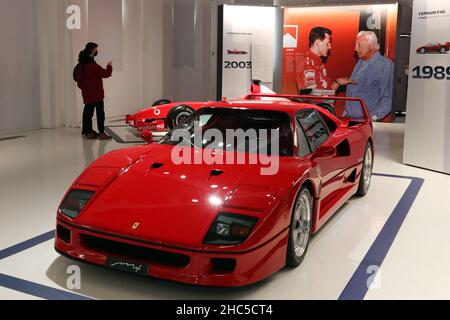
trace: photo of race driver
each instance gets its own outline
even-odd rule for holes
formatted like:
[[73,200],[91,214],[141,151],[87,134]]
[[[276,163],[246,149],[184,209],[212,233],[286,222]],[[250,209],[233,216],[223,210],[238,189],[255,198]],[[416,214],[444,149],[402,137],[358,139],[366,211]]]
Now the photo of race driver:
[[332,43],[332,30],[324,27],[315,27],[310,31],[309,40],[309,48],[305,54],[300,64],[299,72],[297,74],[297,86],[300,93],[307,89],[319,89],[336,91],[341,86],[354,83],[348,78],[339,78],[333,81],[326,67],[326,61],[331,53]]

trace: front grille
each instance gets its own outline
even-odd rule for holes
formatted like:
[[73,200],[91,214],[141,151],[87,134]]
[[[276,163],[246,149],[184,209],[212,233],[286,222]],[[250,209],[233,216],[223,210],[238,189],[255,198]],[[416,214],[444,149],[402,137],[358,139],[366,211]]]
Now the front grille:
[[61,225],[58,225],[57,228],[57,236],[59,239],[67,244],[70,244],[71,242],[71,231]]
[[177,267],[184,267],[188,265],[190,261],[190,257],[186,255],[160,250],[137,246],[87,235],[80,235],[82,245],[86,248],[101,252],[107,255],[111,255],[118,256],[122,258],[160,264]]

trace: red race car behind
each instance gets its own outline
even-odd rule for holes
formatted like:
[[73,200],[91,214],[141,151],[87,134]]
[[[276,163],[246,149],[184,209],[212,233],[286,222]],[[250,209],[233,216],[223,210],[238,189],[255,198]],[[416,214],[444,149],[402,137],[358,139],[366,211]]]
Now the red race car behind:
[[[144,109],[133,115],[127,115],[125,121],[128,125],[141,131],[148,130],[154,132],[166,132],[174,128],[197,110],[208,102],[173,102],[170,100],[162,99],[157,101],[150,107]],[[276,94],[265,86],[261,85],[261,81],[253,79],[251,87],[251,93],[267,93]]]
[[[372,127],[367,110],[363,108],[363,119],[339,119],[322,107],[297,101],[313,99],[318,97],[284,96],[261,94],[247,96],[245,100],[206,103],[178,128],[187,130],[187,135],[180,139],[174,138],[176,130],[170,132],[161,142],[114,151],[96,160],[75,180],[64,197],[57,212],[55,248],[61,254],[69,258],[135,274],[206,286],[243,286],[262,280],[286,266],[291,268],[299,266],[305,257],[311,236],[319,230],[348,199],[355,195],[362,196],[367,193],[371,182],[374,151]],[[268,163],[248,163],[228,164],[228,157],[248,157],[256,151],[244,143],[244,151],[235,148],[234,143],[225,143],[205,137],[206,131],[222,132],[230,129],[252,129],[260,132],[267,130],[280,137],[276,140],[254,136],[255,142],[266,141],[266,147],[271,146],[270,158],[279,167],[270,174],[262,174]],[[176,163],[173,156],[179,152],[178,148],[194,157],[226,157],[227,162],[207,163]],[[334,100],[363,101],[357,99],[332,97]],[[280,148],[271,148],[277,140]]]
[[204,102],[173,102],[169,100],[162,99],[154,103],[152,107],[144,109],[133,115],[127,115],[125,120],[127,124],[141,131],[145,130],[149,130],[153,132],[165,132],[175,127],[200,108],[206,103]]

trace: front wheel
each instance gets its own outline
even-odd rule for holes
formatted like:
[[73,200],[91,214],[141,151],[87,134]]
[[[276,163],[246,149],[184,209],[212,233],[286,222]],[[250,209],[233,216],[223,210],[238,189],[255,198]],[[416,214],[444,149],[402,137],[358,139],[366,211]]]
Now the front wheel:
[[363,166],[359,182],[358,189],[356,195],[361,197],[366,195],[370,187],[371,182],[372,178],[373,162],[373,153],[372,146],[370,142],[369,141],[366,147]]
[[173,129],[193,114],[196,111],[189,106],[185,105],[181,105],[172,109],[169,113],[166,120],[166,124],[169,129]]
[[306,254],[308,247],[312,229],[313,205],[312,197],[310,192],[307,187],[302,187],[294,205],[289,232],[289,236],[286,260],[286,266],[293,268],[298,267],[302,262]]
[[423,55],[424,54],[426,53],[426,49],[425,48],[421,48],[420,51]]

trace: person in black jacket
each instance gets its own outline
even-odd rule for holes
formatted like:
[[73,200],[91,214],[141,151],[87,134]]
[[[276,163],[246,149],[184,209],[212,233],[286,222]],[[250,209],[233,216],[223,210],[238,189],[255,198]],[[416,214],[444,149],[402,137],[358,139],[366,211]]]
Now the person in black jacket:
[[[86,46],[84,50],[80,52],[78,62],[79,62],[74,71],[74,78],[82,92],[83,100],[85,104],[83,115],[83,124],[82,135],[86,136],[89,139],[93,139],[108,140],[112,138],[104,132],[105,113],[104,110],[104,97],[103,78],[107,78],[111,77],[113,69],[112,66],[112,62],[109,62],[106,70],[96,63],[94,58],[98,55],[98,44],[90,42]],[[97,118],[97,124],[99,133],[95,132],[92,127],[92,118],[94,114],[96,110]]]

